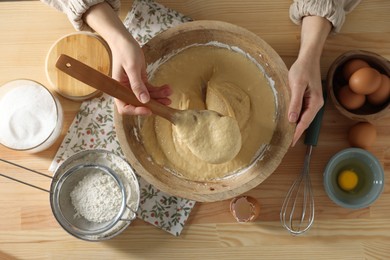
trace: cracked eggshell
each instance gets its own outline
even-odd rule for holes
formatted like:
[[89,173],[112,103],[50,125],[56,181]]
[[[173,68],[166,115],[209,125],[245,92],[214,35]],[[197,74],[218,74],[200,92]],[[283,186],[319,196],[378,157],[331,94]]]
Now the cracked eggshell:
[[242,196],[232,199],[232,200],[230,204],[230,210],[232,214],[237,221],[242,223],[255,221],[258,217],[260,213],[260,205],[258,201],[254,198],[249,196]]

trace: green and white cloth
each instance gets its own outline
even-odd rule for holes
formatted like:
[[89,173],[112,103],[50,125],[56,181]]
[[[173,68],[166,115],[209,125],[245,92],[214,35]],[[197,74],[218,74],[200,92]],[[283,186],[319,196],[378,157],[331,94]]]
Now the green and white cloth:
[[[49,169],[53,171],[65,160],[75,153],[85,150],[92,149],[102,149],[114,152],[116,154],[124,157],[117,138],[114,125],[114,101],[112,97],[105,95],[83,102],[78,113],[72,123]],[[179,236],[190,213],[196,202],[189,200],[172,196],[160,191],[139,177],[140,188],[141,194],[140,207],[137,213],[138,218],[154,225],[174,235]],[[159,33],[169,28],[185,22],[192,20],[173,10],[163,6],[150,0],[135,0],[133,5],[124,22],[125,26],[137,41],[142,45]]]

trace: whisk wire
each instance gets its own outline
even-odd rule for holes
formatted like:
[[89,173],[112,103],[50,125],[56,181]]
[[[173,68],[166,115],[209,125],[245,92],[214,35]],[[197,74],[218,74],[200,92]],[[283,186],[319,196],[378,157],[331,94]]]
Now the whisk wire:
[[[282,205],[282,208],[280,213],[280,217],[282,225],[285,228],[292,234],[297,235],[301,234],[305,232],[310,228],[313,223],[314,219],[314,200],[312,192],[311,182],[309,174],[309,168],[312,150],[312,146],[308,146],[305,157],[304,165],[303,169],[301,173],[293,183],[288,192]],[[302,206],[301,213],[300,217],[297,219],[295,218],[296,210],[297,206]]]

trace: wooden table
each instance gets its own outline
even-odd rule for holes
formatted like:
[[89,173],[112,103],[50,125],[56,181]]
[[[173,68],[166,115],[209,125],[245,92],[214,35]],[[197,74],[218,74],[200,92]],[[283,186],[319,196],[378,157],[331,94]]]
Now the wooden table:
[[[338,151],[347,147],[346,134],[348,127],[355,123],[338,114],[332,103],[328,101],[319,142],[313,153],[311,170],[316,206],[316,217],[314,225],[308,233],[299,237],[290,236],[279,224],[279,211],[286,191],[302,168],[305,149],[302,140],[288,152],[279,168],[263,184],[246,193],[257,198],[263,209],[257,222],[248,224],[237,224],[229,212],[229,201],[196,204],[182,233],[178,238],[139,220],[135,221],[124,233],[107,242],[94,243],[78,240],[69,235],[58,225],[51,212],[47,194],[0,177],[0,259],[173,259],[201,258],[206,259],[258,259],[262,258],[283,259],[321,258],[332,259],[356,259],[369,258],[384,259],[390,256],[390,119],[379,122],[377,143],[369,150],[379,158],[385,169],[386,180],[383,194],[371,207],[359,210],[346,210],[332,203],[325,193],[322,183],[322,172],[329,158]],[[33,79],[49,87],[44,70],[45,57],[52,43],[62,36],[74,31],[65,16],[38,1],[0,2],[0,84],[19,78]],[[226,21],[245,27],[262,37],[279,53],[289,68],[296,57],[299,45],[299,27],[291,23],[288,17],[288,9],[291,2],[286,0],[270,1],[207,1],[161,0],[160,2],[196,19],[210,19]],[[341,33],[328,39],[323,55],[321,66],[323,78],[333,60],[343,52],[354,49],[362,49],[375,52],[390,60],[390,2],[386,0],[364,1],[349,15]],[[17,153],[0,146],[0,157],[46,173],[62,139],[46,151],[37,154]],[[49,188],[50,180],[23,173],[1,164],[0,172],[16,176],[45,188]],[[81,104],[59,97],[65,112],[65,123],[61,137],[63,137]],[[131,1],[122,1],[121,17],[124,18],[131,5]]]

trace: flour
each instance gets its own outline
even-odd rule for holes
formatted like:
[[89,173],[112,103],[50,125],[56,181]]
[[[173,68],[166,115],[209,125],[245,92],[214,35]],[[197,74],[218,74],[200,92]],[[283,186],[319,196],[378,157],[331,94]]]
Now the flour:
[[53,97],[47,89],[35,82],[27,80],[18,80],[7,83],[0,88],[0,143],[10,148],[21,150],[31,149],[38,146],[46,141],[56,128],[58,116],[56,103]]
[[122,194],[118,185],[112,177],[106,174],[100,172],[96,173],[92,172],[86,175],[75,187],[71,193],[71,201],[77,213],[76,213],[75,217],[83,216],[86,219],[92,222],[100,223],[112,220],[118,213],[121,207],[122,201]]

